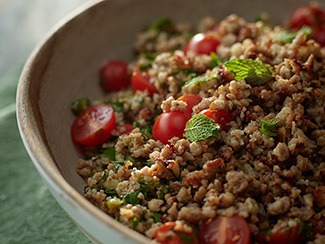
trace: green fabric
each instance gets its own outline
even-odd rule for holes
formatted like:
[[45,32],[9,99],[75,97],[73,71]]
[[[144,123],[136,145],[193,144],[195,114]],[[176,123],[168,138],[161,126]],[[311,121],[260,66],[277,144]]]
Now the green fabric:
[[4,244],[9,243],[91,243],[69,218],[52,196],[36,170],[24,147],[19,134],[16,121],[15,108],[15,96],[19,70],[13,75],[0,79],[0,153],[1,157],[0,162],[0,184],[1,188],[0,195],[0,243]]

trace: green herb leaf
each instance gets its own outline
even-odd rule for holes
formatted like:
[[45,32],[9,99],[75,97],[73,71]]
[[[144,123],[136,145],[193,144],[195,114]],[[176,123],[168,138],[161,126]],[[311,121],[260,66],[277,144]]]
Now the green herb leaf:
[[122,164],[123,166],[124,162],[124,161],[112,161],[112,163],[116,171]]
[[173,33],[175,30],[175,26],[172,20],[168,18],[162,18],[157,20],[152,23],[150,28],[155,30],[159,32],[164,32]]
[[100,156],[105,157],[111,160],[115,160],[116,151],[114,147],[110,147],[110,148],[105,149],[102,154],[102,155]]
[[107,104],[111,105],[114,111],[119,113],[123,113],[124,112],[123,103],[121,102],[116,101],[118,102],[116,102],[108,101]]
[[175,231],[174,229],[174,231],[180,238],[183,244],[184,243],[194,243],[193,240],[194,242],[194,237],[187,235],[186,234],[186,233],[179,231]]
[[224,64],[227,69],[231,72],[234,73],[236,81],[237,80],[244,80],[249,84],[254,86],[258,86],[263,84],[273,79],[273,70],[272,66],[261,63],[263,62],[253,60],[251,59],[233,59],[229,61],[228,61]]
[[153,216],[154,220],[155,223],[160,222],[161,222],[161,218],[163,215],[163,213],[159,212],[151,212]]
[[153,64],[149,62],[144,64],[140,66],[139,67],[140,72],[141,71],[145,71],[151,67],[152,65]]
[[203,140],[208,138],[212,136],[216,137],[219,133],[220,125],[214,123],[214,120],[202,114],[196,114],[192,116],[192,117],[186,124],[184,136],[186,138],[190,141],[193,142]]
[[148,186],[146,184],[142,183],[140,187],[140,191],[142,192],[145,197],[146,198],[147,198],[149,190]]
[[117,193],[115,189],[109,190],[110,189],[105,189],[104,192],[107,196],[111,196],[112,197],[117,196]]
[[184,87],[187,87],[193,85],[197,85],[201,83],[205,83],[217,77],[215,76],[217,75],[214,75],[210,77],[205,77],[201,76],[195,77],[190,80],[186,82],[185,81]]
[[138,196],[140,192],[140,190],[137,191],[133,192],[132,192],[125,195],[124,194],[124,199],[126,202],[127,203],[134,205],[142,203],[141,202],[141,201],[138,197]]
[[105,181],[108,176],[108,172],[106,171],[105,170],[102,176],[97,182],[99,185],[104,179]]
[[78,115],[85,111],[89,106],[90,108],[91,103],[89,99],[87,98],[81,98],[76,100],[71,103],[71,108],[72,112],[76,115]]
[[295,33],[283,32],[279,33],[273,37],[276,40],[278,40],[282,42],[283,43],[290,43],[294,40],[298,33],[302,33],[307,36],[308,36],[312,33],[312,29],[310,27],[304,26],[299,31]]
[[260,124],[260,131],[264,134],[271,137],[277,136],[277,126],[278,120],[276,119],[269,119],[271,120],[261,121]]
[[164,199],[164,196],[168,193],[169,189],[170,188],[166,185],[164,185],[158,190],[157,195],[159,199]]
[[212,68],[218,66],[222,63],[220,59],[217,55],[216,53],[212,52],[210,55],[211,60],[209,65],[211,69]]

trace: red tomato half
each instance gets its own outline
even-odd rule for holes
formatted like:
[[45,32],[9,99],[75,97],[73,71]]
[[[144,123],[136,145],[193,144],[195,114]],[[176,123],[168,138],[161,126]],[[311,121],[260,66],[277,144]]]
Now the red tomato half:
[[133,72],[131,78],[131,84],[133,89],[136,90],[145,91],[146,89],[151,96],[153,93],[157,93],[157,89],[155,87],[150,81],[150,76],[146,73],[136,70],[134,71]]
[[192,37],[190,40],[186,45],[184,51],[185,53],[189,51],[191,51],[197,54],[208,54],[208,55],[213,52],[217,52],[217,47],[219,46],[220,42],[219,40],[214,37],[206,35],[202,33],[199,33]]
[[130,81],[129,82],[128,71],[128,66],[126,62],[119,60],[113,60],[106,63],[102,66],[100,70],[100,74],[101,84],[104,89],[105,90],[109,92],[110,91],[116,91],[124,89],[129,85]]
[[88,146],[97,146],[102,144],[108,140],[111,135],[112,130],[115,128],[115,117],[113,109],[110,105],[104,104],[100,104],[98,105],[94,105],[90,107],[85,111],[78,116],[74,121],[71,128],[71,134],[73,141],[81,145]]
[[325,21],[325,11],[318,6],[314,4],[307,4],[309,5],[304,5],[296,9],[291,16],[289,26],[290,24],[290,27],[295,29],[299,29],[304,26],[317,27],[324,25]]
[[[188,244],[192,244],[197,243],[197,241],[196,236],[192,233],[188,233],[181,231],[175,231],[172,229],[176,226],[175,222],[167,222],[159,227],[153,234],[152,238],[156,240],[158,243],[167,244],[183,244],[187,243]],[[170,236],[167,233],[170,231],[174,232],[174,234]]]
[[261,234],[257,235],[256,239],[258,243],[265,244],[263,243],[276,244],[288,244],[286,243],[296,244],[300,243],[301,236],[298,233],[298,224],[290,229],[289,228],[289,227],[285,229],[284,230],[269,234]]
[[325,11],[317,5],[315,4],[307,4],[309,5],[304,5],[296,9],[293,13],[290,19],[290,28],[297,30],[304,26],[308,26],[312,28],[312,38],[316,40],[320,45],[325,46]]
[[250,232],[249,227],[245,220],[241,217],[237,215],[231,216],[218,216],[213,219],[200,227],[199,232],[199,243],[202,244],[250,244]]
[[202,99],[203,98],[199,96],[194,94],[186,94],[188,95],[184,95],[178,98],[177,100],[180,100],[186,102],[187,104],[186,108],[184,112],[186,113],[190,113],[191,115],[193,107],[199,103],[200,103]]
[[205,109],[200,112],[200,114],[203,114],[207,116],[215,121],[215,123],[219,124],[222,127],[220,128],[224,128],[226,124],[227,124],[233,120],[232,115],[228,112],[225,110],[221,109],[215,110],[209,109]]
[[325,46],[325,22],[323,27],[315,28],[314,29],[312,34],[312,38],[316,41],[322,46]]
[[166,112],[159,115],[155,122],[153,126],[152,135],[154,140],[158,140],[165,144],[167,144],[170,139],[174,137],[183,138],[184,131],[186,124],[190,117],[188,114],[180,111],[173,111],[169,112]]

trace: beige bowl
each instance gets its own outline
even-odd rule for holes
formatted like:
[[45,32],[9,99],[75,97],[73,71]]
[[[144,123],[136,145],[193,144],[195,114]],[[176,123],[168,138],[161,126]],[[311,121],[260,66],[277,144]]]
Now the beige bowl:
[[134,42],[136,33],[150,22],[160,17],[170,17],[176,21],[186,21],[195,23],[208,14],[219,20],[233,12],[251,21],[263,11],[269,13],[274,23],[283,23],[294,8],[307,1],[292,0],[288,1],[282,0],[265,1],[257,0],[205,0],[201,1],[189,0],[167,0],[163,1],[141,0],[117,0],[99,1],[90,1],[58,23],[46,38],[34,51],[26,63],[19,82],[17,97],[17,107],[19,128],[26,148],[36,167],[48,186],[55,198],[81,229],[93,240],[97,242],[126,243],[141,243],[150,242],[147,238],[129,229],[102,212],[85,199],[82,195],[84,183],[80,176],[76,173],[77,160],[81,156],[71,141],[70,136],[70,128],[73,118],[69,106],[71,101],[84,96],[95,99],[103,95],[98,85],[97,74],[99,68],[103,61],[115,58],[131,60],[132,56],[132,46]]

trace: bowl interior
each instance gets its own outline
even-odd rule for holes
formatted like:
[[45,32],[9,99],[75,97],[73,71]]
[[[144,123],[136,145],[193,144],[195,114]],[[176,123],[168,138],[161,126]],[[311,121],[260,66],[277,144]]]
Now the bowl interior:
[[98,78],[98,69],[105,60],[116,59],[132,60],[132,49],[136,33],[155,19],[162,17],[169,17],[176,21],[196,23],[205,16],[210,15],[218,20],[234,12],[252,22],[261,12],[267,12],[270,16],[271,23],[284,23],[294,8],[309,1],[298,0],[282,1],[240,0],[205,0],[201,1],[191,0],[167,0],[163,1],[139,0],[110,0],[93,3],[83,11],[79,10],[58,24],[47,38],[34,52],[25,68],[20,81],[18,92],[18,118],[28,145],[39,166],[47,171],[54,180],[60,173],[69,185],[82,194],[84,186],[84,182],[76,172],[77,160],[82,156],[70,139],[70,127],[74,117],[70,110],[70,103],[78,98],[87,97],[93,100],[104,95],[99,87]]

